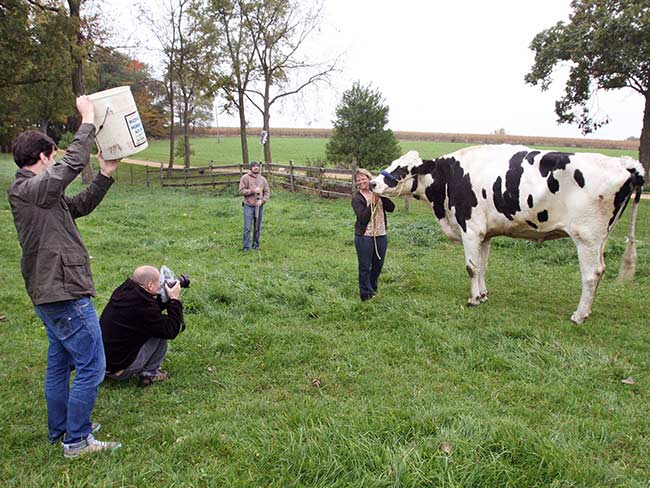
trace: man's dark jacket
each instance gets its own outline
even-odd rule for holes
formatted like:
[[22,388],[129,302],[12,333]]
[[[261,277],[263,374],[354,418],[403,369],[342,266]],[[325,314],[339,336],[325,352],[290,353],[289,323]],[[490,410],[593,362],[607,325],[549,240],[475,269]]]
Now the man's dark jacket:
[[[171,300],[164,304],[157,298],[153,296],[131,279],[128,279],[114,291],[108,303],[101,314],[100,321],[106,358],[106,367],[108,372],[113,373],[126,368],[134,361],[141,347],[149,338],[154,337],[173,340],[184,327],[182,305],[179,300]],[[162,313],[166,308],[167,314]]]
[[89,257],[74,220],[90,213],[101,201],[114,180],[98,172],[92,183],[77,195],[69,197],[64,194],[66,188],[82,170],[89,160],[95,137],[95,128],[93,124],[82,124],[62,159],[43,172],[37,175],[23,167],[16,172],[16,179],[7,191],[22,252],[21,268],[28,294],[35,305],[74,299],[96,294],[92,278]]

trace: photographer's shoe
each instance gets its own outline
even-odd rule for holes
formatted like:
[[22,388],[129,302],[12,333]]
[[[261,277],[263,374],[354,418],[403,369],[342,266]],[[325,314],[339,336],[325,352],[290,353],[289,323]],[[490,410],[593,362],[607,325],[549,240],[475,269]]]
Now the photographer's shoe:
[[160,382],[164,381],[170,377],[170,374],[166,371],[159,370],[156,374],[152,375],[142,375],[139,377],[138,386],[143,388],[151,385],[156,382]]
[[104,451],[112,451],[121,447],[123,445],[118,442],[113,442],[99,441],[94,438],[92,434],[88,434],[90,435],[84,440],[78,443],[70,444],[63,444],[64,456],[66,458],[75,458],[82,455]]

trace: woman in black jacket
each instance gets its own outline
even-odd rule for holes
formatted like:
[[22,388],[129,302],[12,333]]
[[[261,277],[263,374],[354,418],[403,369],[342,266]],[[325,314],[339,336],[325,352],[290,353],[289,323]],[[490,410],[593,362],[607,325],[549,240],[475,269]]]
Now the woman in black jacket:
[[364,169],[358,169],[355,173],[355,181],[358,191],[353,194],[351,203],[356,215],[355,232],[355,246],[358,258],[358,271],[360,296],[363,301],[373,298],[377,292],[378,286],[378,279],[384,263],[387,247],[387,225],[386,212],[392,212],[395,207],[394,203],[389,199],[370,192],[370,181],[373,177],[371,173]]

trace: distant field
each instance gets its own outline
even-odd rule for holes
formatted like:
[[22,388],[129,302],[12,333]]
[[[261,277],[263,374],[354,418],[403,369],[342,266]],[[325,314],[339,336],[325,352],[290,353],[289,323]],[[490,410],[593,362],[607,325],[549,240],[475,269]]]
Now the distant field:
[[[284,164],[291,160],[300,165],[316,165],[319,160],[325,162],[327,138],[301,137],[274,137],[272,141],[272,155],[274,162]],[[241,163],[241,149],[239,137],[227,136],[229,137],[196,137],[191,140],[191,145],[194,152],[192,159],[192,166],[203,166],[212,161],[216,164],[236,164]],[[400,140],[402,151],[416,150],[424,157],[430,158],[440,156],[474,144],[466,142],[447,142]],[[167,163],[169,156],[169,142],[165,140],[152,141],[151,140],[148,149],[133,156],[133,159]],[[638,154],[636,150],[592,148],[583,148],[555,146],[533,146],[538,148],[553,149],[574,152],[598,152],[609,155],[616,156],[625,154],[637,158]],[[248,137],[249,149],[249,156],[251,160],[259,160],[263,159],[262,149],[259,143],[259,137]],[[176,158],[177,165],[183,162],[180,158]]]

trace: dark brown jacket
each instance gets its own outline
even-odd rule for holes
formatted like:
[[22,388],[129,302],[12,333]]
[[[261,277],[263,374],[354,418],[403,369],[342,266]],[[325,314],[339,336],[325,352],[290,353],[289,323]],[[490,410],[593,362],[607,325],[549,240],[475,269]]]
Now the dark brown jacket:
[[74,220],[88,214],[99,204],[114,180],[98,172],[92,183],[77,195],[70,197],[64,195],[65,189],[82,170],[88,162],[94,143],[95,129],[93,124],[82,124],[64,156],[51,167],[37,175],[23,168],[17,171],[15,181],[7,191],[22,252],[21,266],[27,292],[35,305],[79,298],[96,294],[92,278],[88,253],[83,243]]

